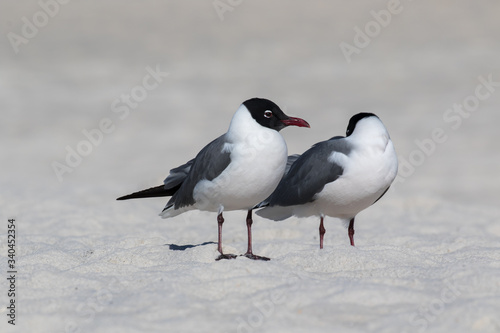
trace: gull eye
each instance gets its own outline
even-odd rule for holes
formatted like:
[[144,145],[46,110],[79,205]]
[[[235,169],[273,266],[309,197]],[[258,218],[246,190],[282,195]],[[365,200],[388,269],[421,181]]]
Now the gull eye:
[[272,111],[266,110],[264,113],[264,117],[269,118],[271,118],[273,114]]

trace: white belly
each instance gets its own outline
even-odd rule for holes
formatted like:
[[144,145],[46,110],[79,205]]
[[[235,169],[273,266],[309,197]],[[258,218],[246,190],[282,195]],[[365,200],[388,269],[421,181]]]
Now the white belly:
[[321,192],[317,194],[314,201],[301,207],[296,207],[295,213],[300,216],[320,215],[323,214],[329,216],[345,219],[351,218],[374,203],[384,192],[390,185],[395,178],[397,173],[397,157],[391,142],[389,143],[384,151],[370,153],[364,152],[357,154],[349,155],[349,163],[345,167],[343,175],[333,182],[326,185]]
[[227,148],[231,153],[231,164],[219,176],[210,181],[205,180],[198,183],[193,192],[197,209],[210,211],[229,210],[251,209],[252,207],[268,197],[274,190],[284,174],[287,158],[287,147],[283,138],[276,130],[265,130],[247,136],[244,141],[236,145],[229,144]]

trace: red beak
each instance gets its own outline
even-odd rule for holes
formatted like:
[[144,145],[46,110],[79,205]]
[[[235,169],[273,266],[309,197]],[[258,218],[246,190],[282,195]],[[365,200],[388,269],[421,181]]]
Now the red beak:
[[292,126],[305,127],[310,128],[310,126],[307,121],[306,121],[300,118],[290,117],[289,118],[285,120],[280,120],[287,126]]

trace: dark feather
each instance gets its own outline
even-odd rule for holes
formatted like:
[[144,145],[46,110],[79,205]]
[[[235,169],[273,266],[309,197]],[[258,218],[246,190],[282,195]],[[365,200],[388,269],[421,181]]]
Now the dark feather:
[[294,162],[289,171],[283,178],[272,195],[257,207],[272,206],[288,206],[304,204],[313,201],[316,194],[322,191],[325,185],[334,181],[340,177],[343,173],[343,166],[328,161],[328,157],[334,152],[337,152],[348,155],[351,149],[345,141],[339,140],[343,137],[335,137],[329,140],[317,143],[303,154]]
[[202,149],[195,158],[180,166],[170,170],[169,176],[165,179],[164,184],[120,197],[116,200],[123,200],[140,198],[172,196],[167,204],[166,209],[174,205],[178,208],[189,205],[194,204],[193,192],[194,188],[199,181],[204,179],[211,180],[217,177],[230,164],[230,153],[222,151],[226,142],[224,134],[218,138],[214,140]]
[[115,200],[124,200],[142,198],[171,196],[179,189],[180,185],[178,185],[174,187],[166,190],[164,185],[160,185],[158,186],[143,190],[127,195],[118,198]]
[[[165,210],[173,206],[177,209],[186,206],[193,205],[195,201],[193,197],[193,191],[196,185],[202,180],[212,180],[217,177],[226,169],[230,162],[230,153],[222,151],[226,142],[227,143],[225,135],[224,134],[211,142],[200,151],[194,160],[189,161],[185,166],[189,167],[189,172],[178,189],[173,195],[164,209]],[[182,167],[176,168],[181,170]],[[168,178],[165,181],[167,184]]]

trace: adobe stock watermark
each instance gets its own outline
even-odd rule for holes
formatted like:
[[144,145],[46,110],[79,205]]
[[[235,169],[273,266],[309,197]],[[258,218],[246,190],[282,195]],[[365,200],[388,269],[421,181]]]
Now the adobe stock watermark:
[[11,31],[6,34],[6,36],[9,41],[11,46],[16,54],[18,54],[20,50],[20,46],[28,44],[30,40],[34,39],[38,35],[39,31],[49,23],[50,19],[55,17],[60,11],[61,6],[70,2],[70,0],[39,0],[38,3],[40,10],[36,11],[30,18],[25,16],[21,17],[22,25],[20,30],[20,34]]
[[[451,130],[456,131],[461,127],[464,120],[469,118],[474,112],[478,110],[482,102],[488,99],[493,95],[497,88],[500,88],[500,81],[493,81],[493,74],[489,74],[486,78],[482,76],[478,77],[479,84],[476,87],[473,94],[466,96],[461,103],[454,103],[453,106],[445,110],[442,117],[445,124],[447,124]],[[409,153],[408,157],[398,156],[399,163],[398,174],[393,184],[402,183],[416,172],[417,168],[424,164],[427,159],[436,151],[438,145],[442,144],[448,140],[447,130],[441,127],[437,127],[432,130],[430,137],[414,140],[416,148]]]
[[285,283],[285,285],[270,292],[267,298],[259,302],[253,302],[254,310],[248,313],[248,315],[244,317],[240,316],[236,319],[237,324],[236,329],[236,333],[246,333],[261,332],[260,328],[264,325],[265,321],[275,313],[277,306],[285,304],[287,300],[287,295],[291,292],[298,290],[300,286],[301,278],[296,274],[288,273],[281,278]]
[[220,20],[224,22],[224,17],[225,13],[234,11],[235,8],[241,5],[244,1],[245,0],[213,0],[212,5]]
[[470,285],[459,285],[456,281],[444,280],[444,286],[443,288],[437,297],[430,301],[429,304],[422,306],[408,317],[408,322],[410,326],[418,328],[418,332],[423,333],[429,326],[432,323],[445,311],[445,308],[457,300],[463,293],[470,289]]
[[[358,54],[370,44],[373,39],[379,36],[383,29],[387,27],[391,22],[393,17],[401,13],[404,8],[400,1],[401,0],[389,0],[386,5],[386,9],[382,9],[378,11],[372,10],[371,9],[370,14],[373,19],[367,22],[362,29],[355,25],[354,29],[355,34],[353,38],[352,44],[342,41],[339,45],[341,51],[348,64],[352,62],[352,57],[354,54]],[[406,0],[411,1],[413,0]]]
[[[73,146],[68,145],[65,147],[66,153],[65,159],[61,161],[55,160],[51,162],[51,166],[59,182],[64,181],[64,175],[72,173],[82,163],[84,158],[88,156],[93,152],[95,147],[99,146],[103,141],[105,136],[115,132],[117,120],[105,117],[100,119],[96,127],[89,129],[85,128],[81,131],[84,138],[78,142]],[[113,101],[110,108],[114,115],[121,121],[125,120],[130,114],[130,111],[137,108],[147,97],[149,92],[157,88],[169,74],[160,70],[159,65],[154,69],[148,65],[145,69],[147,73],[143,78],[141,84],[134,86],[128,94],[124,93],[118,98]]]

